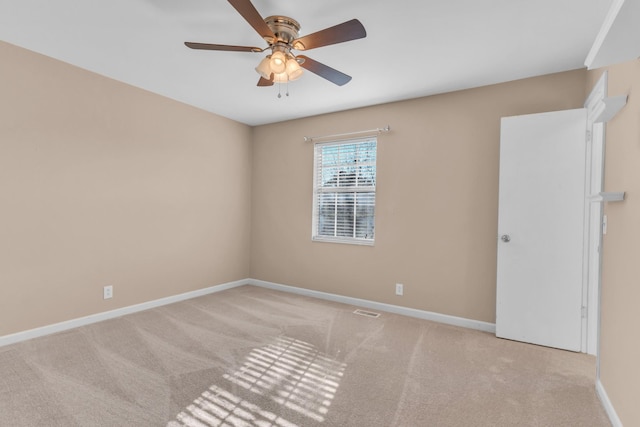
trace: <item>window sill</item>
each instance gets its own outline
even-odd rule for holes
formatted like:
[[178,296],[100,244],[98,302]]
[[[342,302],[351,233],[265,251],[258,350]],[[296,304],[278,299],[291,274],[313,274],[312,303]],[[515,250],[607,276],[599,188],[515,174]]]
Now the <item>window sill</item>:
[[360,246],[374,246],[375,240],[356,239],[340,238],[336,238],[321,236],[313,236],[311,241],[315,242],[334,243],[355,245]]

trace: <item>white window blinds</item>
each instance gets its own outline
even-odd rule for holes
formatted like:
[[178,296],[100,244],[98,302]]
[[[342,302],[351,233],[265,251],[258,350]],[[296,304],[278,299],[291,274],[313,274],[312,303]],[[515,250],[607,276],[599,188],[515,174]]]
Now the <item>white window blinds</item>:
[[376,159],[377,137],[364,138],[315,144],[313,239],[351,243],[372,244],[374,240],[375,220]]

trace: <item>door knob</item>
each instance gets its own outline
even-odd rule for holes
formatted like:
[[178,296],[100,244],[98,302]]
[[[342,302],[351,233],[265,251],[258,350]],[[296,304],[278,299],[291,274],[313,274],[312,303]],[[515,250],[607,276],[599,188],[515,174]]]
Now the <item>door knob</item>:
[[510,242],[511,239],[509,235],[505,234],[501,236],[501,240],[506,243]]

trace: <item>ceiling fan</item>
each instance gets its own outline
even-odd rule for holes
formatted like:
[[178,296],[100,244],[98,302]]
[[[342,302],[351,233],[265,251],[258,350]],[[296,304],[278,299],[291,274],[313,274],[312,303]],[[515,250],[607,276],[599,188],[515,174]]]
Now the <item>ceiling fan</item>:
[[284,16],[271,16],[263,19],[250,0],[227,0],[268,44],[266,48],[190,42],[185,42],[186,46],[193,49],[246,52],[260,53],[268,50],[272,52],[264,58],[255,69],[261,76],[256,86],[271,86],[275,83],[284,83],[298,79],[303,73],[301,67],[337,85],[342,86],[350,81],[352,77],[303,55],[293,55],[292,50],[304,51],[320,47],[358,39],[366,37],[366,32],[362,24],[356,18],[337,25],[299,38],[300,24],[294,19]]

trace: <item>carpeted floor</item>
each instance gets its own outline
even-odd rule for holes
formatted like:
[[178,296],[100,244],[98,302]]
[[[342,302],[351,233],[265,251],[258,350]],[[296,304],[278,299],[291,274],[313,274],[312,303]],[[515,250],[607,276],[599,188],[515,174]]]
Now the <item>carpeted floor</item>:
[[594,357],[498,339],[489,334],[386,313],[374,318],[353,314],[355,307],[249,286],[242,287],[0,348],[0,426],[166,426],[170,427],[251,426],[267,427],[376,426],[610,426],[594,391]]

